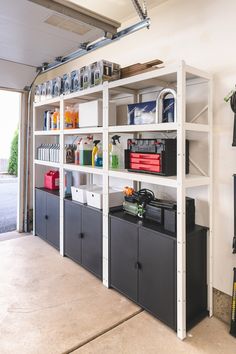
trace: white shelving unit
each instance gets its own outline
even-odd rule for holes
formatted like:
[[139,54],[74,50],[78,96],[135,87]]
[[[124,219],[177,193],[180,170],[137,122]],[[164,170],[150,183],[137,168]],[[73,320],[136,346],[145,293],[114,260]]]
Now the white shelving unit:
[[[60,144],[60,164],[34,159],[33,188],[37,186],[38,169],[42,166],[46,166],[59,169],[60,173],[60,253],[64,256],[64,237],[63,233],[64,213],[64,174],[66,170],[87,173],[91,175],[101,175],[103,180],[103,284],[108,287],[109,271],[108,231],[109,213],[109,185],[112,178],[122,179],[172,188],[176,190],[177,200],[177,334],[180,339],[186,338],[186,239],[185,200],[188,189],[203,187],[207,190],[209,217],[208,250],[208,309],[211,317],[212,313],[212,234],[213,230],[212,219],[212,157],[213,153],[212,134],[212,78],[209,74],[189,66],[182,61],[178,64],[108,83],[92,88],[38,103],[34,103],[34,115],[33,120],[34,124],[33,147],[35,156],[37,147],[36,140],[45,139],[56,139]],[[165,133],[175,134],[177,138],[177,176],[167,177],[142,173],[133,173],[126,170],[109,170],[109,156],[108,151],[110,136],[116,133],[132,135],[136,134]],[[149,95],[157,96],[157,92],[166,87],[174,87],[177,91],[177,123],[167,123],[144,125],[125,125],[123,121],[115,126],[109,126],[108,104],[110,99],[119,103],[129,99],[129,103],[143,101]],[[42,114],[43,110],[49,107],[60,107],[60,117],[64,117],[64,107],[69,104],[98,99],[103,98],[103,127],[85,128],[68,130],[64,130],[63,119],[60,119],[60,131],[44,131],[34,129],[40,126],[39,119],[43,120]],[[83,134],[102,134],[103,144],[103,169],[64,163],[64,153],[63,149],[65,140],[68,136],[76,136]],[[204,158],[208,159],[207,172],[196,163],[192,162],[198,174],[185,174],[185,140],[193,135],[195,142],[202,133],[206,139],[209,150],[204,152]],[[207,101],[187,120],[187,87],[201,87],[201,85],[207,86]],[[206,121],[202,122],[201,118],[204,114]],[[201,97],[201,92],[196,97]]]

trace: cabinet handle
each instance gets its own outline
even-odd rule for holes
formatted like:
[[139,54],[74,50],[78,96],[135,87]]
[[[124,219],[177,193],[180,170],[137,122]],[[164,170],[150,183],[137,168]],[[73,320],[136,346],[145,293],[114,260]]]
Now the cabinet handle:
[[140,262],[136,262],[135,264],[135,268],[138,269],[142,269],[142,266]]
[[45,219],[48,220],[48,215],[45,215]]
[[79,233],[79,236],[81,239],[84,238],[84,233]]

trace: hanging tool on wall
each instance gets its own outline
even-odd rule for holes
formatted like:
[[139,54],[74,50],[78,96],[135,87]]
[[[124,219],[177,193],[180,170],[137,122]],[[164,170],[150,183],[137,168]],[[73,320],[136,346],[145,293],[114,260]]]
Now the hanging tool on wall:
[[235,89],[230,91],[228,95],[224,98],[225,102],[231,101],[230,102],[231,108],[234,113],[234,122],[233,135],[233,139],[232,146],[236,146],[236,87],[235,85]]
[[233,269],[234,273],[233,286],[232,303],[231,317],[231,321],[230,334],[235,337],[236,337],[236,268]]

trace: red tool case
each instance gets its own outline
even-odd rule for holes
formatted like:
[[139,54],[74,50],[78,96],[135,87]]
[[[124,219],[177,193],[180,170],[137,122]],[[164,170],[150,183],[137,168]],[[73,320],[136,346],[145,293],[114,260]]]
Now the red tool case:
[[[125,168],[132,172],[143,172],[163,175],[168,176],[176,175],[177,171],[176,163],[177,161],[177,150],[176,139],[128,139],[127,144],[128,148],[125,152]],[[190,172],[189,171],[189,141],[186,141],[186,173]]]
[[130,168],[134,170],[148,171],[151,172],[160,173],[161,171],[161,154],[147,154],[141,153],[143,154],[137,153],[130,153]]

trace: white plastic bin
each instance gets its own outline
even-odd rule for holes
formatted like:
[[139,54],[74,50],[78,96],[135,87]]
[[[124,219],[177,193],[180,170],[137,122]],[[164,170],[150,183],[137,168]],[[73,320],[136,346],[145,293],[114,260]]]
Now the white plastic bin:
[[[92,101],[79,104],[79,127],[99,127],[103,126],[103,103],[101,99],[93,101]],[[109,106],[109,125],[116,125],[116,107],[115,103],[110,103]]]
[[[98,209],[102,209],[103,203],[103,192],[102,188],[94,188],[94,190],[88,190],[87,193],[87,204]],[[117,206],[122,205],[124,197],[123,192],[119,190],[110,189],[109,192],[109,207],[113,207]]]
[[72,200],[77,201],[81,203],[86,204],[87,202],[87,191],[91,189],[93,190],[95,188],[100,188],[96,185],[82,185],[78,187],[76,187],[72,186],[71,188],[72,196]]

